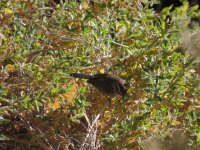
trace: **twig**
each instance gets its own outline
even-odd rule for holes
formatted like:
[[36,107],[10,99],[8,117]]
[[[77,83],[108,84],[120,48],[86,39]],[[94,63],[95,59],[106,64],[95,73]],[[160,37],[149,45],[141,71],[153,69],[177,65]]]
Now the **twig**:
[[[84,147],[87,141],[91,134],[91,133],[95,132],[96,135],[97,131],[97,127],[95,131],[93,128],[96,123],[97,125],[97,122],[102,113],[104,112],[107,107],[110,103],[110,99],[107,101],[106,102],[100,110],[99,112],[93,121],[91,123],[86,113],[84,113],[85,118],[88,124],[88,132],[83,143],[81,145],[80,149],[79,150],[85,149],[84,148]],[[95,142],[92,144],[95,145]],[[96,139],[96,137],[94,134],[95,138]],[[96,141],[96,140],[92,140],[95,141]]]
[[95,119],[94,120],[91,126],[91,128],[92,128],[99,118],[100,116],[105,110],[110,103],[110,100],[106,101],[106,102],[99,112]]

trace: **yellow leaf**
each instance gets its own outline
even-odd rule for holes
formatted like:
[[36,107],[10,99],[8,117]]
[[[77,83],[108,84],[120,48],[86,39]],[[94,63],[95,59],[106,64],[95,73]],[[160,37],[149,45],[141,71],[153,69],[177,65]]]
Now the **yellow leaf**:
[[37,47],[40,47],[41,45],[38,41],[36,44]]
[[83,9],[88,9],[89,8],[89,4],[88,0],[84,0],[83,5]]
[[55,99],[54,103],[48,103],[47,108],[48,111],[50,109],[54,111],[60,108],[60,106],[61,106],[59,102],[61,100],[59,98],[55,98]]
[[75,96],[77,92],[77,87],[76,89],[75,83],[70,90],[70,91],[62,94],[65,99],[69,104],[70,105],[74,105],[73,99]]
[[105,71],[104,69],[100,69],[100,71],[98,71],[102,74],[106,72]]
[[5,66],[5,68],[8,73],[12,73],[16,72],[16,69],[14,65],[9,64]]
[[9,14],[13,14],[13,11],[7,8],[5,8],[4,11]]
[[[73,99],[75,96],[77,92],[77,89],[75,85],[73,85],[71,89],[67,92],[62,94],[55,98],[53,103],[49,102],[48,103],[46,107],[46,111],[48,114],[49,110],[57,111],[56,110],[60,109],[61,105],[61,103],[63,96],[65,100],[66,101],[68,106],[73,106],[74,104]],[[62,95],[62,98],[61,97]]]

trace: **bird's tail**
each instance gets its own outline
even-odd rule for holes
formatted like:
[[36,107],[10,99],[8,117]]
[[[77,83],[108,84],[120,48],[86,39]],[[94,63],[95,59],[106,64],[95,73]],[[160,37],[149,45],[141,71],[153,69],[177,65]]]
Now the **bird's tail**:
[[72,73],[69,75],[75,78],[78,78],[89,79],[93,78],[93,75],[88,75],[77,73]]

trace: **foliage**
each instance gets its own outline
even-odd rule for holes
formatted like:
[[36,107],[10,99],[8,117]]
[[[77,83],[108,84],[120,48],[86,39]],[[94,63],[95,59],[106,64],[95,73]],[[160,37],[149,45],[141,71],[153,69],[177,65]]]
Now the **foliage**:
[[[200,17],[198,7],[188,8],[187,2],[181,7],[171,11],[171,7],[165,8],[160,14],[156,14],[153,10],[149,8],[148,1],[143,0],[143,8],[141,8],[141,1],[122,1],[114,0],[106,1],[102,0],[93,2],[85,1],[67,1],[58,5],[49,0],[42,1],[38,0],[12,0],[8,1],[2,0],[0,4],[0,63],[1,67],[0,76],[0,125],[2,149],[32,149],[36,148],[51,149],[76,149],[84,147],[88,149],[100,148],[105,149],[130,149],[137,148],[152,149],[156,146],[168,149],[181,145],[188,149],[199,149],[200,131],[199,125],[200,117],[199,109],[200,103],[200,79],[195,67],[200,57],[194,51],[199,51],[199,44],[193,49],[194,33],[198,34],[199,27],[188,28],[188,23],[192,17]],[[125,102],[115,97],[96,123],[94,122],[96,115],[108,99],[93,88],[86,85],[85,81],[76,81],[68,75],[74,72],[94,73],[101,72],[106,72],[119,75],[127,80],[129,88]],[[192,46],[185,46],[183,42],[188,41]],[[188,39],[183,33],[191,33]],[[200,38],[195,38],[197,44]],[[93,137],[89,134],[93,132]]]

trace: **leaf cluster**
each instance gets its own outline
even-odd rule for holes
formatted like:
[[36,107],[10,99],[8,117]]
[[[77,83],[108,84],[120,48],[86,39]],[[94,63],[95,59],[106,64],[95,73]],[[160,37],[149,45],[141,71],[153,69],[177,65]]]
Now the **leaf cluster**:
[[[171,7],[165,8],[160,14],[156,14],[149,6],[149,1],[144,0],[142,9],[140,0],[134,1],[105,0],[95,1],[68,1],[57,5],[51,0],[42,1],[38,0],[1,0],[0,5],[0,113],[0,129],[2,144],[1,148],[19,149],[75,149],[82,148],[127,149],[152,147],[159,145],[168,149],[185,144],[185,148],[195,149],[199,147],[200,137],[199,123],[200,119],[199,109],[200,103],[200,82],[197,66],[199,50],[198,44],[199,38],[197,38],[199,27],[187,28],[191,17],[200,17],[198,7],[189,8],[187,2],[181,7],[171,11]],[[89,119],[92,120],[107,100],[100,92],[91,87],[84,81],[76,81],[68,75],[73,72],[92,73],[104,72],[118,75],[127,80],[129,87],[127,97],[125,102],[115,98],[103,113],[92,131]],[[184,41],[190,41],[191,46],[184,46]],[[190,33],[190,37],[185,38],[183,33]],[[91,131],[95,133],[93,137],[89,135]],[[178,141],[177,134],[181,135]]]

